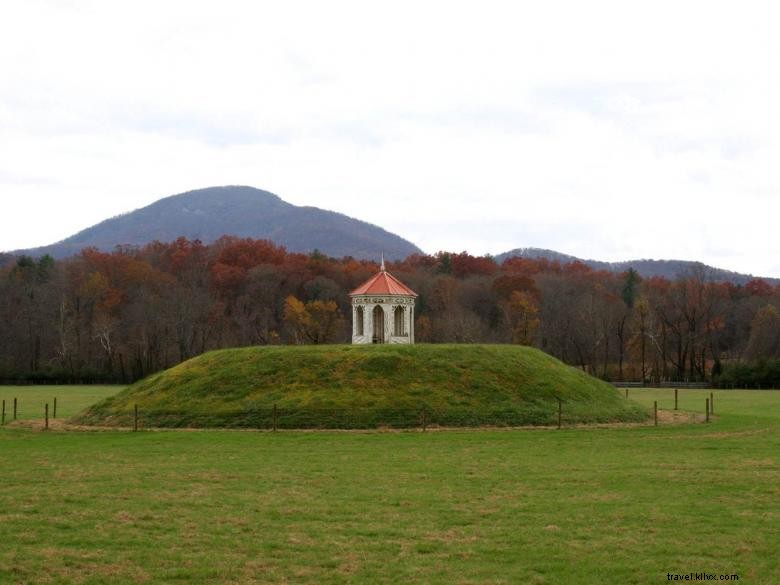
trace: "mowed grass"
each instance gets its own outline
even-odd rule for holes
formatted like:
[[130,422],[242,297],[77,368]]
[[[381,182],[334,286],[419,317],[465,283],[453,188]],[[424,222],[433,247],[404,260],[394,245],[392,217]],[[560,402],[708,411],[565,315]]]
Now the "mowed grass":
[[51,385],[37,386],[0,386],[0,401],[5,400],[6,406],[6,421],[12,420],[14,399],[17,398],[17,416],[19,420],[44,419],[45,406],[48,402],[50,417],[54,416],[54,399],[57,398],[57,419],[64,419],[72,417],[94,403],[110,397],[123,390],[126,386],[100,386],[96,385],[72,386],[55,386]]
[[[742,583],[780,583],[780,392],[715,391],[716,420],[709,424],[599,428],[417,432],[177,431],[36,432],[17,426],[0,430],[0,583],[587,583],[667,583],[667,573],[738,574]],[[646,406],[673,407],[673,390],[630,390],[631,397]],[[681,407],[702,413],[706,391],[681,391]]]

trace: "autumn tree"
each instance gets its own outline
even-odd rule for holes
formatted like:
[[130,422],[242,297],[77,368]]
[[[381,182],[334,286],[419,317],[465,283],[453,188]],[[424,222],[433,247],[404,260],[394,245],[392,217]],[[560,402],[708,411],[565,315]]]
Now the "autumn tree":
[[513,291],[507,304],[508,319],[512,327],[512,338],[514,343],[525,345],[533,345],[536,332],[539,326],[539,309],[536,301],[533,295],[526,291]]
[[32,374],[41,370],[47,337],[52,333],[45,325],[55,313],[51,283],[55,267],[54,260],[48,255],[36,260],[27,256],[20,257],[9,273],[12,293],[11,310],[17,325],[15,334],[18,340],[19,349],[25,348],[26,354],[24,361]]
[[[335,259],[320,253],[292,253],[268,241],[227,236],[209,245],[185,238],[138,247],[123,246],[108,252],[87,248],[74,257],[60,261],[26,258],[6,259],[0,271],[0,377],[13,378],[47,375],[84,379],[134,380],[211,349],[281,342],[325,343],[349,340],[349,292],[379,269],[376,261],[351,258]],[[666,380],[709,377],[716,366],[775,354],[776,314],[780,304],[780,286],[758,278],[743,285],[714,282],[707,273],[697,269],[676,279],[641,278],[632,271],[620,275],[596,271],[582,263],[563,264],[545,259],[511,258],[498,265],[491,258],[443,251],[435,255],[418,254],[387,264],[390,270],[419,294],[415,307],[416,340],[432,342],[516,342],[532,344],[575,366],[602,377]]]
[[337,305],[334,301],[325,301],[317,300],[304,303],[291,294],[286,298],[284,308],[284,319],[293,333],[293,340],[295,344],[311,343],[318,344],[336,341],[341,318]]
[[755,361],[780,358],[780,312],[774,305],[766,305],[757,312],[751,324],[751,331],[746,353],[748,358]]

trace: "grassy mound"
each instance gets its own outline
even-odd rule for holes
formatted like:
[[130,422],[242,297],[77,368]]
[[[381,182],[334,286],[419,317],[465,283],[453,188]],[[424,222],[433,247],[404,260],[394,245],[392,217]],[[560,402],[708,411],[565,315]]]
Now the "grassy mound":
[[73,419],[77,424],[132,425],[134,405],[138,406],[142,426],[173,427],[224,427],[269,428],[275,424],[280,428],[332,428],[415,427],[423,423],[450,426],[555,424],[558,414],[558,399],[562,400],[564,423],[642,420],[648,416],[646,410],[623,398],[615,388],[532,348],[506,345],[388,345],[380,346],[269,346],[213,351],[138,382],[122,392],[95,405]]

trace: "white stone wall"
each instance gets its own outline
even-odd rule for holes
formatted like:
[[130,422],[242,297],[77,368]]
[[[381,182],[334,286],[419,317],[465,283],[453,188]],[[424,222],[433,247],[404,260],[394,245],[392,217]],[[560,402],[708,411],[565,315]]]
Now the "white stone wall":
[[[414,309],[415,301],[414,297],[399,295],[357,295],[352,297],[352,328],[353,332],[352,339],[352,344],[371,344],[374,330],[373,313],[375,307],[380,306],[384,313],[384,338],[381,343],[394,343],[409,344],[414,343]],[[400,336],[394,336],[395,326],[394,311],[397,306],[404,306],[404,326],[406,335]],[[359,335],[357,331],[357,306],[362,306],[364,311],[364,328],[363,335]]]

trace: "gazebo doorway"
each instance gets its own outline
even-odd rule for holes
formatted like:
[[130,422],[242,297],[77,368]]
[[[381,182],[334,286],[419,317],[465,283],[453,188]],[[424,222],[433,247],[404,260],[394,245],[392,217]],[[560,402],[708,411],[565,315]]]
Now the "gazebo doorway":
[[376,305],[373,310],[372,314],[373,328],[373,334],[372,343],[384,343],[385,339],[385,324],[384,311],[382,307],[378,305]]

